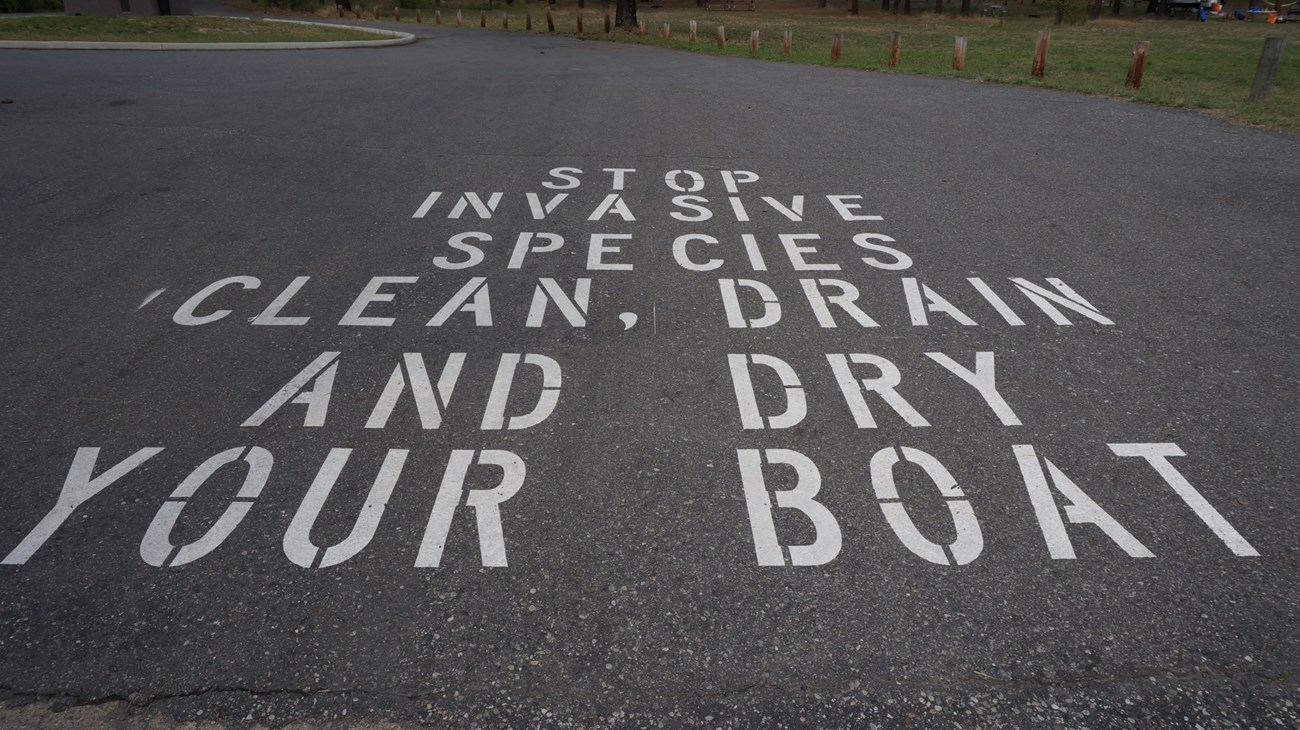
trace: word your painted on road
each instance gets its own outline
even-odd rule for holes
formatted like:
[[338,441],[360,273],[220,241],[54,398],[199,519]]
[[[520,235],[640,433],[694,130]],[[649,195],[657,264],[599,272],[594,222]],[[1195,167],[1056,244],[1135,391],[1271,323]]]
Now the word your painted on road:
[[[1012,430],[1025,424],[998,384],[995,351],[952,348],[928,350],[903,363],[866,350],[861,335],[843,350],[783,358],[761,351],[773,332],[836,328],[1025,326],[1031,319],[1051,327],[1113,327],[1103,306],[1059,276],[969,277],[942,285],[910,275],[917,248],[889,230],[861,193],[766,195],[760,175],[739,169],[705,173],[681,168],[650,176],[634,168],[556,167],[527,192],[431,190],[419,200],[410,218],[422,227],[433,222],[474,229],[437,232],[424,271],[374,274],[335,312],[312,307],[310,274],[279,281],[236,272],[184,293],[171,310],[171,323],[188,331],[239,327],[551,329],[572,330],[614,317],[629,331],[645,313],[595,310],[595,301],[610,302],[639,270],[702,282],[712,291],[711,325],[731,334],[724,352],[702,351],[731,383],[735,419],[717,432],[790,434],[809,417],[809,403],[832,404],[839,429],[930,428],[938,416],[921,412],[906,395],[924,384],[983,404],[989,425]],[[354,359],[343,349],[325,349],[290,372],[251,385],[266,398],[238,424],[252,442],[263,427],[318,429],[326,426],[335,393],[354,399],[360,380],[383,384],[356,429],[382,431],[408,414],[425,431],[442,429],[450,412],[469,413],[481,433],[525,432],[545,426],[561,406],[566,385],[563,352],[405,352],[379,374],[340,369]],[[823,476],[812,456],[795,448],[772,448],[767,440],[733,451],[735,488],[742,494],[756,562],[763,566],[823,566],[838,557],[845,537],[839,519],[819,496]],[[901,545],[919,560],[942,566],[966,566],[982,556],[985,544],[977,508],[939,457],[909,445],[891,445],[862,453],[865,491]],[[226,446],[197,464],[158,507],[139,544],[140,559],[156,567],[189,565],[218,549],[256,506],[275,469],[275,454],[259,445]],[[407,468],[409,449],[389,448],[378,463],[353,462],[353,448],[329,447],[282,536],[284,556],[306,569],[340,565],[367,549]],[[503,513],[528,482],[527,460],[514,448],[454,449],[443,460],[413,565],[438,568],[453,528],[475,531],[482,567],[509,565]],[[1037,446],[1017,443],[1003,457],[1015,465],[1048,558],[1076,559],[1073,533],[1094,529],[1131,558],[1155,557],[1142,540]],[[78,447],[53,507],[0,562],[24,565],[88,502],[166,450],[153,446],[110,458],[97,447]],[[1111,458],[1145,467],[1129,476],[1150,489],[1169,489],[1233,556],[1257,556],[1257,552],[1172,461],[1187,456],[1175,442],[1105,443]],[[375,476],[347,537],[330,546],[313,543],[312,529],[338,481],[347,469]],[[244,476],[228,507],[201,537],[178,545],[174,534],[190,500],[222,471]],[[947,524],[918,524],[896,483],[902,473],[922,476],[947,507]],[[463,372],[494,372],[484,399],[464,395]],[[789,516],[803,519],[802,543],[791,543]],[[510,276],[505,300],[490,285]],[[812,384],[827,382],[835,388],[819,393]]]

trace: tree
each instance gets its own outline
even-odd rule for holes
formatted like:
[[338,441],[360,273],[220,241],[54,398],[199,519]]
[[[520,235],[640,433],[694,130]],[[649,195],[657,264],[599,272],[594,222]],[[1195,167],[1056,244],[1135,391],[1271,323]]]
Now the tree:
[[615,25],[630,30],[636,29],[638,26],[636,0],[617,0]]
[[851,0],[851,6],[850,13],[854,15],[859,15],[859,0]]

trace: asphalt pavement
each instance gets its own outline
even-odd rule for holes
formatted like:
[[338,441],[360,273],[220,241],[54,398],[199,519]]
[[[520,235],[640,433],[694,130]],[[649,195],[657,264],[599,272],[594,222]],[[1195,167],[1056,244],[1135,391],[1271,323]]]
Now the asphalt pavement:
[[0,182],[0,723],[14,725],[174,723],[499,726],[1294,727],[1300,724],[1298,357],[1300,139],[1187,112],[1036,89],[755,61],[517,33],[404,25],[420,42],[397,48],[287,52],[0,52]]

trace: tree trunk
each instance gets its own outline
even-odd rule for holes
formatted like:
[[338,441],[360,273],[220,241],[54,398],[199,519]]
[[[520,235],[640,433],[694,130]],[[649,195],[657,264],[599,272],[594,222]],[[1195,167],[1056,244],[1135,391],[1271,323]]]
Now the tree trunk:
[[1093,1],[1090,13],[1090,19],[1095,20],[1099,19],[1102,10],[1103,0],[1093,0]]
[[903,0],[903,15],[911,15],[911,0]]
[[854,15],[859,15],[859,0],[852,0],[851,5],[850,13]]
[[1112,0],[1111,6],[1113,16],[1119,16],[1121,9],[1121,5],[1123,0]]
[[615,23],[618,27],[624,28],[628,30],[633,30],[638,28],[638,24],[636,0],[617,0]]
[[971,16],[971,0],[962,0],[961,5],[961,12],[960,10],[962,16]]

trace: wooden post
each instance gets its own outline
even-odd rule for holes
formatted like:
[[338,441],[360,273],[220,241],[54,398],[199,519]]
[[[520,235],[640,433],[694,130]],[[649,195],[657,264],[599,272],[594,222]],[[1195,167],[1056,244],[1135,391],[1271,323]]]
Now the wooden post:
[[749,49],[752,56],[758,53],[760,41],[760,30],[752,30],[751,32]]
[[841,60],[842,46],[842,34],[837,33],[833,37],[831,47],[831,63],[837,63]]
[[669,23],[664,23],[662,27],[661,32],[662,39],[666,42],[670,41],[671,37],[671,29]]
[[638,30],[639,38],[643,40],[645,38],[646,30],[646,24],[644,20],[639,18],[638,21]]
[[480,16],[480,28],[486,28],[486,12],[481,9]]
[[381,19],[380,16],[380,10],[379,5],[375,5],[373,9],[373,19],[377,21]]
[[531,17],[531,13],[525,15],[525,30],[530,31],[533,29]]
[[401,22],[400,10],[400,6],[394,5],[394,16],[395,22]]
[[726,45],[726,39],[725,30],[724,26],[717,26],[717,44],[719,49],[725,49]]
[[898,65],[901,47],[901,32],[893,32],[891,36],[891,43],[888,58],[888,66],[895,67]]
[[576,32],[581,35],[584,31],[583,24],[583,15],[580,13],[576,15]]
[[503,12],[502,17],[502,30],[508,30],[509,25],[508,24],[508,14]]
[[967,38],[964,36],[956,36],[955,40],[952,66],[954,71],[960,71],[964,70],[966,60],[967,44]]
[[555,24],[551,8],[548,4],[546,11],[546,18],[547,28],[548,32],[555,33]]
[[786,59],[790,58],[792,53],[792,31],[788,30],[783,32],[782,42],[783,50],[783,54]]
[[604,33],[609,34],[611,31],[611,17],[609,12],[605,10],[604,17]]
[[1050,42],[1050,31],[1046,30],[1040,30],[1037,35],[1035,50],[1031,70],[1032,77],[1040,79],[1044,77],[1045,69]]
[[1258,64],[1256,74],[1253,81],[1250,94],[1250,100],[1264,100],[1271,96],[1281,63],[1286,42],[1286,36],[1266,37]]
[[1126,87],[1138,90],[1141,86],[1143,76],[1149,48],[1149,41],[1137,41],[1134,46],[1125,83]]
[[697,23],[694,19],[689,22],[689,27],[688,40],[691,45],[694,45],[698,43],[697,28]]
[[343,8],[341,4],[336,4],[337,16],[339,18],[343,18],[344,16]]
[[435,25],[441,25],[442,21],[440,9],[435,9],[434,21]]
[[456,23],[457,27],[463,27],[463,20],[462,11],[458,9],[456,13]]
[[420,8],[415,8],[415,20],[417,24],[422,23],[422,16]]

